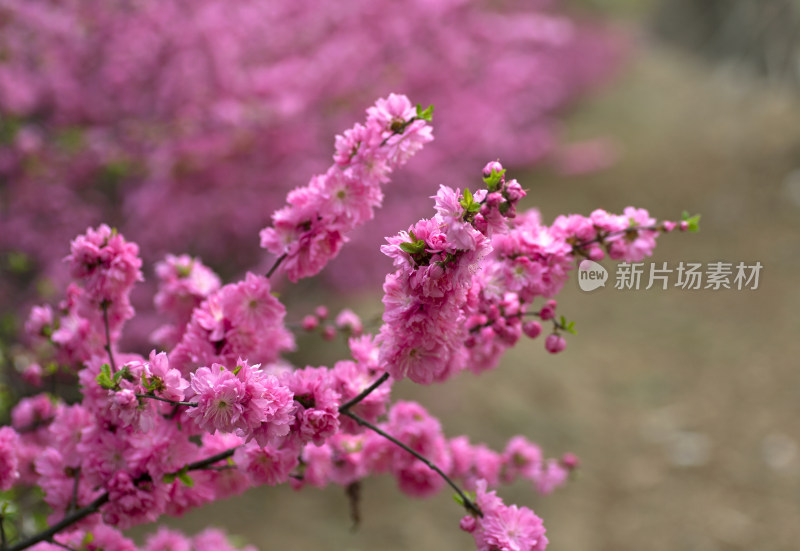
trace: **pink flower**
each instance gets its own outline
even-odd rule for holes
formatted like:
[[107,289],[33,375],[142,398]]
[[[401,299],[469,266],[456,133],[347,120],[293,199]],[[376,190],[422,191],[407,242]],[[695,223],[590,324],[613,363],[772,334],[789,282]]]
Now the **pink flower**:
[[142,551],[192,551],[191,542],[181,533],[162,526],[157,531],[155,534],[151,534],[147,539]]
[[516,505],[507,506],[496,496],[495,492],[487,492],[487,485],[485,480],[479,480],[476,485],[477,489],[476,504],[483,513],[483,517],[476,517],[474,522],[462,518],[461,527],[467,531],[471,531],[477,546],[477,551],[541,551],[545,549],[548,543],[545,533],[545,529],[540,518],[530,509],[517,507]]
[[247,474],[253,484],[264,484],[272,486],[286,482],[290,474],[298,463],[298,450],[291,446],[281,449],[270,446],[260,447],[253,442],[237,449],[234,454],[234,460],[238,469]]
[[332,375],[327,368],[308,368],[286,373],[281,379],[281,383],[287,386],[294,396],[296,408],[295,415],[296,419],[292,429],[292,435],[298,438],[302,443],[311,442],[318,446],[323,444],[326,439],[334,435],[340,429],[340,424],[338,408],[341,403],[341,396],[334,388]]
[[148,382],[148,386],[159,396],[172,401],[183,401],[185,390],[189,387],[189,383],[182,377],[180,372],[176,369],[170,368],[168,356],[164,353],[158,353],[154,350],[150,352],[149,360],[144,366],[144,371],[143,375]]
[[144,480],[134,480],[127,472],[121,471],[115,474],[107,484],[107,489],[109,496],[109,501],[101,510],[104,522],[125,529],[141,523],[155,521],[163,511],[166,505],[166,489],[160,481]]
[[244,385],[233,373],[220,364],[213,364],[211,368],[203,367],[199,369],[191,375],[190,389],[187,398],[198,403],[197,407],[189,408],[187,414],[203,430],[211,432],[218,430],[226,432],[234,432],[244,411],[243,403],[246,397]]

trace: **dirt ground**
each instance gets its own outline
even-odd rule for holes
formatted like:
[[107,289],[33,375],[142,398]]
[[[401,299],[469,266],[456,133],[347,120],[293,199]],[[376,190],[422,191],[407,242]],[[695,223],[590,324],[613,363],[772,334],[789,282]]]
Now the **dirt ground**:
[[[521,433],[540,443],[549,456],[574,451],[583,461],[576,480],[544,499],[522,483],[499,491],[506,501],[533,507],[545,522],[553,551],[718,551],[733,550],[786,551],[798,549],[800,538],[800,338],[800,223],[800,100],[795,94],[701,62],[643,40],[623,77],[572,115],[564,131],[572,139],[613,135],[623,155],[607,172],[567,180],[542,170],[519,177],[546,220],[565,211],[587,213],[598,207],[617,211],[629,204],[645,207],[660,218],[676,217],[683,210],[702,214],[701,233],[662,236],[654,262],[759,262],[763,265],[758,290],[691,291],[677,288],[621,291],[611,287],[584,294],[572,280],[563,293],[559,307],[579,328],[563,354],[549,357],[539,340],[516,348],[497,371],[476,377],[467,374],[444,386],[422,388],[398,384],[397,397],[414,397],[442,419],[448,435],[465,434],[499,448],[513,434]],[[283,549],[346,551],[427,549],[442,551],[472,549],[471,538],[457,530],[461,512],[447,493],[423,502],[401,495],[388,477],[365,482],[362,527],[352,534],[342,489],[293,491],[288,488],[262,489],[200,510],[170,523],[192,532],[215,523],[265,551]]]

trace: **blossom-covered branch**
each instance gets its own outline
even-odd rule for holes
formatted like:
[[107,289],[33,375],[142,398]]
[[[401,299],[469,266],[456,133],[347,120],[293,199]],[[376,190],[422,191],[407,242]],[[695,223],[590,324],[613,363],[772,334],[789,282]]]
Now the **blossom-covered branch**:
[[[160,288],[154,299],[164,323],[155,336],[163,346],[145,356],[120,350],[122,328],[135,315],[128,296],[141,275],[138,247],[105,224],[73,240],[68,260],[74,280],[59,308],[35,307],[26,326],[38,361],[76,374],[82,399],[71,404],[43,393],[20,401],[11,411],[11,427],[0,427],[0,491],[19,486],[38,486],[51,510],[49,529],[11,543],[10,551],[99,548],[132,551],[137,547],[119,531],[169,515],[176,515],[256,486],[288,483],[295,487],[336,485],[353,490],[365,477],[388,472],[403,493],[421,498],[452,487],[467,513],[459,526],[474,537],[478,550],[541,551],[548,544],[541,519],[529,508],[505,505],[495,492],[500,485],[522,479],[543,495],[565,483],[578,460],[570,454],[552,460],[523,435],[512,437],[500,452],[462,436],[447,437],[441,423],[419,403],[391,400],[392,385],[405,377],[422,384],[444,381],[465,370],[479,372],[496,366],[503,352],[525,335],[537,337],[548,320],[554,328],[545,345],[551,353],[565,349],[563,333],[572,332],[574,323],[556,315],[556,296],[581,257],[639,259],[652,253],[656,236],[672,223],[657,223],[643,209],[626,209],[622,216],[596,211],[589,218],[570,214],[544,226],[536,212],[518,211],[526,191],[496,161],[487,165],[478,189],[440,187],[434,198],[435,214],[388,238],[382,252],[393,259],[396,270],[385,278],[383,326],[373,335],[355,313],[345,308],[331,321],[327,308],[319,307],[299,325],[328,337],[345,334],[351,356],[324,366],[293,366],[282,355],[296,344],[285,323],[286,309],[266,277],[252,273],[226,285],[197,258],[171,255],[156,267]],[[281,244],[277,263],[293,280],[316,273],[338,250],[348,231],[371,216],[388,173],[430,139],[429,112],[412,106],[405,97],[393,95],[368,110],[368,121],[337,138],[336,166],[289,195],[289,205],[273,216],[274,226],[261,232],[267,243]],[[188,537],[160,530],[142,551],[156,551],[168,545],[220,550],[231,548],[218,533]]]
[[261,230],[261,246],[278,256],[267,277],[281,266],[292,281],[317,274],[339,251],[348,238],[347,234],[373,217],[373,210],[381,204],[383,197],[381,187],[395,168],[402,165],[426,143],[432,140],[431,127],[427,124],[431,119],[432,107],[422,111],[420,106],[414,107],[405,96],[392,94],[368,109],[365,124],[358,124],[336,138],[335,162],[325,174],[314,176],[308,185],[294,190],[287,197],[288,205],[273,214],[272,226]]

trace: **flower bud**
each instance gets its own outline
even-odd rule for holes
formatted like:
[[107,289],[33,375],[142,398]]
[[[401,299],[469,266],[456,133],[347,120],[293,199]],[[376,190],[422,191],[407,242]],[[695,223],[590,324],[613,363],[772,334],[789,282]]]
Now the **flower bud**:
[[529,338],[534,339],[540,335],[542,330],[541,324],[536,321],[529,321],[524,323],[522,327],[523,331]]
[[314,315],[308,315],[303,318],[302,322],[302,326],[303,330],[308,331],[312,331],[319,326],[319,319]]
[[460,522],[460,528],[464,531],[470,533],[474,532],[477,526],[477,522],[474,516],[468,515],[462,518]]
[[498,161],[492,161],[487,163],[483,169],[483,175],[486,179],[490,176],[493,171],[498,172],[502,172],[503,168],[502,164]]
[[326,325],[323,330],[322,335],[323,339],[328,340],[328,341],[333,340],[336,336],[337,331],[335,327],[331,325]]
[[545,305],[540,311],[540,317],[542,321],[546,321],[555,318],[555,311],[558,303],[554,300],[548,300]]
[[546,339],[545,343],[545,347],[548,352],[552,354],[558,353],[562,351],[566,348],[566,340],[562,337],[556,334],[550,334]]

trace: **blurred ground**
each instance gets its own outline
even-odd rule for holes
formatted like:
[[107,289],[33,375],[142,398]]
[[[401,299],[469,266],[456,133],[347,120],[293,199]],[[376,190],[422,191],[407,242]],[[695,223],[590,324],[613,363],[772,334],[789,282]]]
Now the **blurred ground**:
[[[517,348],[497,371],[478,377],[464,375],[448,385],[422,388],[399,384],[396,397],[415,397],[441,418],[449,436],[465,433],[498,448],[517,432],[539,442],[551,457],[572,450],[584,461],[576,481],[545,499],[520,484],[500,491],[506,501],[533,507],[545,521],[553,551],[656,551],[795,550],[800,539],[800,360],[800,289],[800,171],[800,140],[800,99],[791,93],[706,65],[643,39],[635,60],[615,85],[574,113],[565,132],[574,139],[606,135],[616,138],[624,155],[610,171],[568,181],[542,171],[518,176],[547,221],[565,211],[587,213],[599,206],[616,212],[629,204],[645,207],[660,218],[676,217],[683,209],[703,215],[700,234],[662,236],[654,262],[760,262],[764,266],[757,291],[615,290],[613,286],[586,294],[571,280],[562,296],[559,310],[576,321],[579,333],[561,356],[549,357],[539,340]],[[341,551],[427,549],[441,551],[471,549],[471,538],[457,530],[461,512],[447,493],[422,502],[400,495],[389,478],[367,480],[363,494],[363,526],[351,534],[346,500],[341,489],[293,491],[288,488],[263,489],[199,510],[171,523],[193,532],[214,523],[266,551],[281,549]]]

